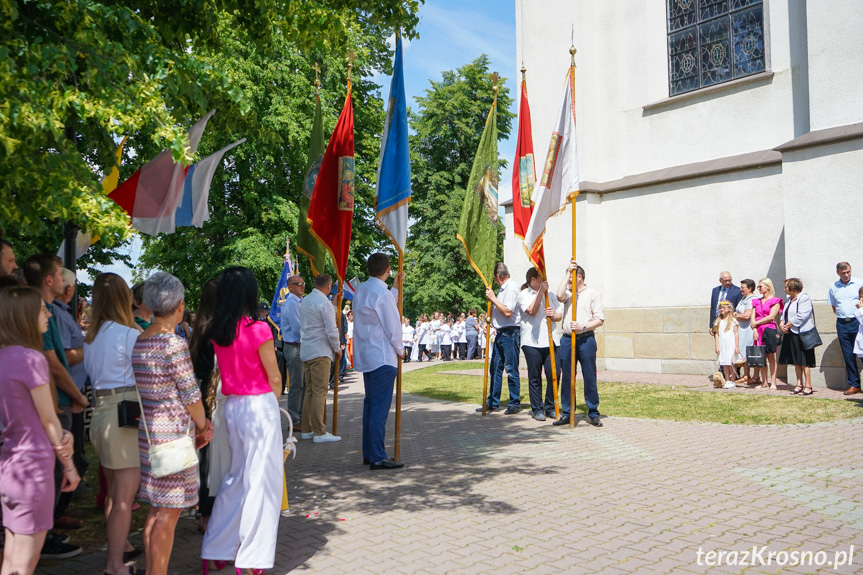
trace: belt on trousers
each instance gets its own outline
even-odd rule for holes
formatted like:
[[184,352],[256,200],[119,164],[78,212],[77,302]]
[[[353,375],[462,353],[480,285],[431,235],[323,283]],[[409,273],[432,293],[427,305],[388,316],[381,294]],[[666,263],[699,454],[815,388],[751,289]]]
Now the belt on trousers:
[[517,326],[509,326],[507,327],[497,328],[498,333],[509,333],[517,329]]
[[856,319],[857,318],[837,318],[838,321],[846,322],[850,322]]
[[135,386],[127,386],[123,387],[110,389],[98,390],[94,391],[96,397],[105,397],[113,395],[118,394],[124,393],[135,389]]
[[585,339],[590,337],[594,337],[594,333],[593,330],[589,330],[591,331],[584,332],[580,334],[576,334],[576,340]]
[[298,346],[300,345],[300,342],[285,342],[287,341],[283,342],[285,345]]

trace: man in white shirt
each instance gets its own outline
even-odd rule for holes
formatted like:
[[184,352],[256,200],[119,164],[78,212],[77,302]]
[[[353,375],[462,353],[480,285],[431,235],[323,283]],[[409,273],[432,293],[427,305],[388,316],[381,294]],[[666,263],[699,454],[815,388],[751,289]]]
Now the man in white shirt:
[[304,376],[304,363],[300,357],[301,341],[301,331],[300,308],[305,284],[302,277],[298,275],[288,277],[287,288],[289,292],[281,308],[280,327],[283,345],[283,354],[288,374],[288,380],[287,409],[295,426],[299,426],[302,418],[305,391]]
[[367,259],[368,280],[358,287],[354,300],[354,312],[355,322],[354,335],[357,344],[354,349],[354,369],[363,374],[365,395],[363,406],[363,437],[362,448],[364,464],[369,464],[371,470],[397,469],[405,465],[388,459],[385,448],[386,423],[392,400],[394,383],[398,369],[398,358],[403,357],[402,325],[397,305],[398,293],[402,286],[404,273],[396,274],[394,289],[388,291],[386,283],[391,271],[388,255],[376,252]]
[[[576,356],[575,360],[580,363],[584,381],[585,402],[588,408],[589,421],[593,426],[602,427],[598,410],[599,400],[596,382],[596,358],[597,346],[593,331],[604,324],[604,311],[600,294],[595,290],[585,285],[585,271],[573,260],[566,270],[564,278],[557,291],[558,302],[564,303],[563,320],[563,333],[560,343],[560,352],[562,373],[561,384],[561,418],[552,424],[557,426],[570,424],[571,348],[571,334],[575,333]],[[571,320],[571,307],[572,301],[571,280],[573,269],[576,273],[576,321]]]
[[[544,306],[548,288],[548,282],[543,280],[536,268],[532,267],[526,273],[526,286],[519,294],[519,306],[521,313],[521,324],[520,333],[522,348],[528,368],[528,382],[530,403],[534,419],[538,421],[545,421],[547,417],[554,417],[554,399],[551,358],[547,317],[557,322],[562,318],[558,310],[560,306],[556,298],[549,298],[549,307]],[[559,356],[558,352],[559,336],[554,332],[552,336],[555,347],[555,367],[559,380]],[[544,402],[542,395],[542,374],[544,369],[546,377],[546,390]]]
[[[520,384],[518,368],[520,345],[520,316],[518,304],[519,288],[511,278],[507,266],[502,262],[498,262],[494,269],[495,280],[501,288],[496,296],[491,288],[486,289],[486,296],[492,303],[492,326],[497,330],[489,370],[491,384],[486,404],[487,411],[499,411],[503,372],[506,371],[510,398],[505,414],[517,414],[520,410]],[[483,410],[481,406],[476,411],[481,413]]]
[[332,278],[327,274],[319,274],[315,280],[314,289],[300,303],[300,336],[302,343],[300,350],[300,357],[303,362],[305,389],[302,417],[303,439],[312,439],[317,443],[340,441],[341,438],[326,431],[326,400],[330,371],[334,359],[340,357],[341,351],[338,331],[335,318],[336,311],[327,297],[332,287]]

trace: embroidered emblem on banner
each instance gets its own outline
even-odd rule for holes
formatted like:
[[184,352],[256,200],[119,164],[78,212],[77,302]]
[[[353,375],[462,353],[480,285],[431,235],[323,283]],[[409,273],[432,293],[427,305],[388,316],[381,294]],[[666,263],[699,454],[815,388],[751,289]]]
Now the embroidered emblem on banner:
[[496,171],[490,165],[486,167],[483,176],[476,185],[475,192],[479,197],[486,210],[488,219],[493,222],[497,222],[498,218],[498,176]]
[[556,132],[552,135],[541,182],[541,186],[547,188],[551,188],[553,174],[556,164],[560,146],[560,134]]
[[324,156],[319,154],[318,156],[309,169],[304,180],[303,192],[307,198],[311,199],[318,174]]
[[354,157],[339,157],[339,172],[340,192],[338,209],[344,211],[353,211],[354,203]]
[[524,156],[519,159],[519,186],[521,206],[524,208],[529,208],[533,205],[532,194],[535,185],[534,168],[534,158],[532,153]]

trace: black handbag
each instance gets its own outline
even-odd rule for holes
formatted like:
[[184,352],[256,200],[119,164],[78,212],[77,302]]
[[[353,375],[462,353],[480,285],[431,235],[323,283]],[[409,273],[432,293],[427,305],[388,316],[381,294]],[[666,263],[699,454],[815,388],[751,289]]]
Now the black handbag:
[[138,428],[141,414],[140,404],[136,401],[123,400],[117,404],[118,414],[118,423],[119,427],[131,427]]
[[766,345],[754,345],[746,347],[746,364],[752,367],[766,367]]
[[[823,343],[817,330],[817,326],[814,326],[812,329],[805,332],[799,332],[799,336],[801,343],[801,347],[805,350],[810,350],[823,344]],[[815,324],[814,304],[813,306],[812,312],[813,318],[813,324]],[[798,307],[799,309],[799,302]]]

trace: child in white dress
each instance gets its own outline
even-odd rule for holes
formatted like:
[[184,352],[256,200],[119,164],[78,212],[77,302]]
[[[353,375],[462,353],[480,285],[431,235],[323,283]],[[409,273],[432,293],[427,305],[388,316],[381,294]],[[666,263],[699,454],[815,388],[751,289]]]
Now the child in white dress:
[[733,365],[735,355],[740,354],[739,343],[738,323],[733,314],[734,309],[729,301],[723,300],[719,305],[719,316],[715,320],[713,328],[715,336],[715,350],[718,356],[718,360],[721,370],[723,370],[726,382],[724,388],[734,388],[736,375]]

